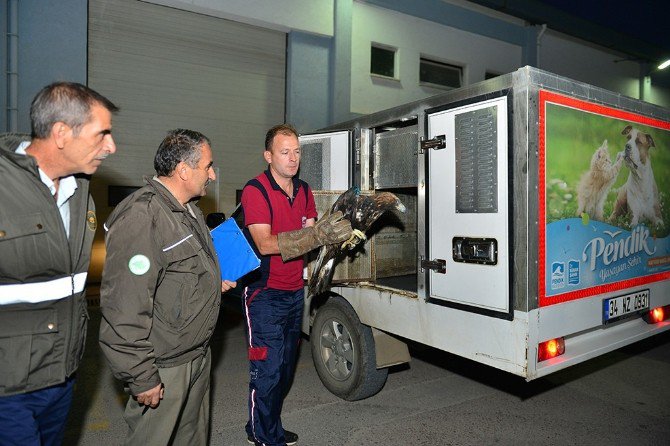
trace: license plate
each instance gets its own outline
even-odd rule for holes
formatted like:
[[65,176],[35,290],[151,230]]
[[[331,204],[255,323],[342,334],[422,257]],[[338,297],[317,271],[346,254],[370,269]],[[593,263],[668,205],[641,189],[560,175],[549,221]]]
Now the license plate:
[[627,316],[644,310],[648,310],[649,306],[649,290],[642,290],[636,292],[603,300],[603,323],[609,323]]

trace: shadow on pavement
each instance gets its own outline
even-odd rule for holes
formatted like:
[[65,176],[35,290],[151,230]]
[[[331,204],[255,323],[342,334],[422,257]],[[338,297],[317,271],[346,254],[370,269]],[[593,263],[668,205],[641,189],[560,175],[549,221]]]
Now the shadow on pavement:
[[[528,382],[523,378],[495,368],[427,346],[409,341],[409,347],[411,356],[457,374],[515,396],[523,400],[534,397],[555,388],[580,379],[599,370],[609,367],[630,357],[645,354],[654,354],[654,348],[670,343],[670,332],[664,332],[633,344],[592,359],[547,376]],[[407,369],[410,365],[404,364],[390,368],[390,373],[396,373]],[[664,359],[670,363],[670,358]]]

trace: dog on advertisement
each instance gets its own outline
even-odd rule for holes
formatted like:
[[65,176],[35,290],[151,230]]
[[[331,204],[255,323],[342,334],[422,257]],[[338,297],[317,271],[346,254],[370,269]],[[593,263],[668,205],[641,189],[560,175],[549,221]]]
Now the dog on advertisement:
[[592,156],[589,170],[582,175],[577,187],[577,197],[578,203],[577,216],[581,216],[583,212],[587,214],[593,219],[603,221],[604,212],[603,210],[605,201],[608,193],[619,174],[623,164],[624,153],[620,152],[617,156],[616,162],[612,164],[608,147],[608,143],[605,139],[601,146],[596,150]]
[[624,161],[630,172],[626,183],[619,189],[618,194],[610,220],[614,220],[617,216],[626,215],[629,211],[631,215],[631,227],[635,226],[642,220],[647,220],[660,227],[664,224],[661,214],[661,207],[658,189],[654,176],[651,163],[650,149],[656,146],[651,135],[642,132],[629,125],[623,129],[622,133],[627,139],[624,152]]

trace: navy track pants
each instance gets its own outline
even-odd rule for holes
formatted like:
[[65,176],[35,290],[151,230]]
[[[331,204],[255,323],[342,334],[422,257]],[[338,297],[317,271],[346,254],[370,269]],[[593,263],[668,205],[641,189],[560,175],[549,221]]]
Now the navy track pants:
[[250,366],[249,399],[249,420],[246,426],[247,434],[255,439],[258,444],[269,446],[285,445],[284,430],[281,421],[281,413],[284,399],[290,387],[294,373],[300,337],[304,295],[304,290],[288,291],[269,289],[252,289],[246,288],[244,294]]
[[65,430],[65,426],[72,401],[75,378],[70,376],[64,383],[43,389],[22,394],[0,397],[0,446],[59,446],[62,442]]

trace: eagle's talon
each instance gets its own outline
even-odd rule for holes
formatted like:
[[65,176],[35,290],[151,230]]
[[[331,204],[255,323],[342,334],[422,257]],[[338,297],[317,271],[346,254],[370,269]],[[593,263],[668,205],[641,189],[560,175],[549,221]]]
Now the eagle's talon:
[[351,250],[361,242],[367,239],[366,235],[361,231],[357,229],[353,229],[352,233],[349,239],[344,242],[341,246],[341,249],[345,249]]

